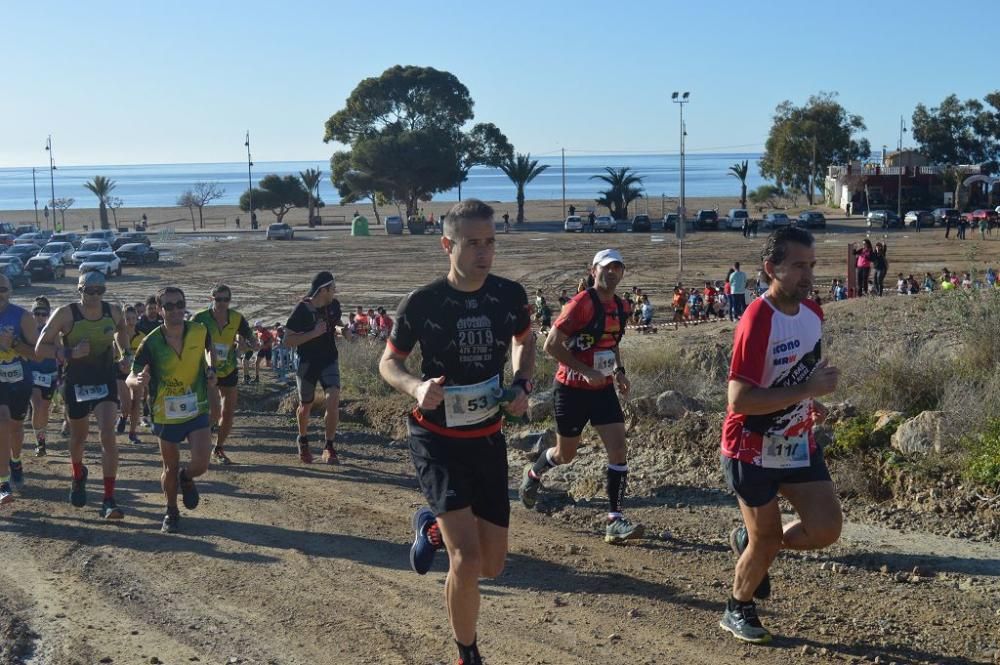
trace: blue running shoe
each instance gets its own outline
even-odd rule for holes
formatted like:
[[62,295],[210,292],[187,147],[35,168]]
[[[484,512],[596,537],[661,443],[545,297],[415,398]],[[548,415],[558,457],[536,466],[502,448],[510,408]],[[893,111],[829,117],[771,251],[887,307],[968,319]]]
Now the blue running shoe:
[[0,484],[0,505],[5,505],[10,503],[14,501],[14,499],[10,483],[6,482]]
[[413,516],[412,523],[415,533],[415,539],[410,551],[410,561],[411,567],[417,574],[424,575],[429,571],[432,565],[436,550],[441,547],[440,533],[433,512],[425,506],[416,511]]
[[10,461],[9,466],[10,470],[11,482],[14,488],[20,491],[23,489],[24,483],[24,478],[23,463]]
[[87,467],[83,467],[83,474],[79,480],[73,479],[71,488],[70,499],[71,504],[76,507],[84,507],[87,501],[86,490],[86,482],[88,475]]

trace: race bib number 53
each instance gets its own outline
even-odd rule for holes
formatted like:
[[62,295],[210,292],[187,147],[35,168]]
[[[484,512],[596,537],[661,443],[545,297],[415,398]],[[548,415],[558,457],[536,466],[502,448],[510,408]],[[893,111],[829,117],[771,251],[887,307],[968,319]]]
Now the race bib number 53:
[[499,413],[500,376],[496,375],[488,380],[474,385],[456,386],[448,386],[444,388],[445,395],[444,402],[447,427],[459,427],[477,424],[487,420]]

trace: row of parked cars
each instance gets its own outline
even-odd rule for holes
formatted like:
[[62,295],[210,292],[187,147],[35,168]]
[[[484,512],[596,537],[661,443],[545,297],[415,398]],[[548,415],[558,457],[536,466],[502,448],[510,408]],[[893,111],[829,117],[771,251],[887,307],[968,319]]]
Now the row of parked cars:
[[[751,219],[747,209],[730,209],[726,217],[720,218],[717,210],[703,209],[687,222],[689,230],[717,230],[721,228],[739,230]],[[800,214],[794,219],[781,212],[767,213],[761,221],[763,228],[770,229],[794,225],[811,229],[826,229],[826,219],[822,212],[814,211],[807,211]],[[594,231],[613,232],[619,230],[619,225],[610,215],[595,216],[592,227],[586,218],[574,215],[566,218],[564,225],[564,232],[575,232]],[[649,232],[653,230],[653,224],[649,215],[641,214],[633,217],[631,221],[626,223],[627,229],[633,232]],[[675,231],[679,220],[678,213],[667,213],[662,219],[662,231]]]
[[938,208],[931,210],[911,210],[905,213],[901,221],[897,213],[891,210],[874,209],[865,214],[868,227],[892,228],[915,227],[919,221],[921,227],[947,226],[949,223],[954,226],[963,221],[971,225],[977,225],[984,220],[993,227],[1000,222],[1000,205],[994,209],[979,209],[964,213],[954,208]]
[[0,270],[10,279],[13,287],[30,286],[32,281],[58,280],[65,277],[67,267],[76,266],[79,272],[99,271],[109,277],[122,275],[122,265],[141,265],[159,262],[160,252],[152,247],[148,236],[140,232],[126,232],[118,234],[109,230],[92,231],[84,235],[73,232],[57,233],[39,230],[32,226],[13,227],[6,223],[0,223]]

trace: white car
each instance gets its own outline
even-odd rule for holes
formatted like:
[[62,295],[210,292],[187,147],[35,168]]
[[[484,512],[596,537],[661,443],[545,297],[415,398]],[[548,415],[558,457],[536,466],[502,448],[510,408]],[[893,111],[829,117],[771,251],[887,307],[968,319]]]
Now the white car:
[[564,232],[582,232],[584,227],[582,218],[578,216],[568,216],[564,223]]
[[617,223],[611,215],[602,215],[595,218],[593,231],[599,231],[610,232],[617,231]]
[[266,231],[266,240],[279,239],[290,240],[294,239],[294,231],[291,226],[285,223],[276,223],[269,225]]
[[81,245],[79,249],[74,252],[71,257],[71,263],[80,264],[88,260],[95,253],[108,253],[113,251],[112,245],[108,242],[104,240],[85,240]]
[[749,219],[749,212],[745,209],[729,209],[726,219],[727,228],[733,230],[742,230],[744,224],[747,219]]
[[80,263],[78,269],[80,274],[93,271],[99,272],[103,273],[106,277],[117,276],[121,276],[122,272],[122,264],[120,258],[112,252],[100,252],[91,254],[86,260]]

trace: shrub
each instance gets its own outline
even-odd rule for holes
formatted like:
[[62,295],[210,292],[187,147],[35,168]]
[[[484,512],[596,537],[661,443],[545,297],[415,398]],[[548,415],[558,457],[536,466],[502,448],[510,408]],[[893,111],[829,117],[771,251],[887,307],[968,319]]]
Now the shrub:
[[1000,489],[1000,420],[991,420],[983,431],[976,435],[964,437],[963,444],[968,454],[964,470],[966,478],[978,484],[995,489]]
[[899,422],[892,422],[880,429],[875,431],[876,418],[871,413],[837,422],[834,427],[833,440],[824,450],[824,454],[832,459],[849,457],[857,453],[865,451],[886,449],[890,447],[892,436],[898,427]]

